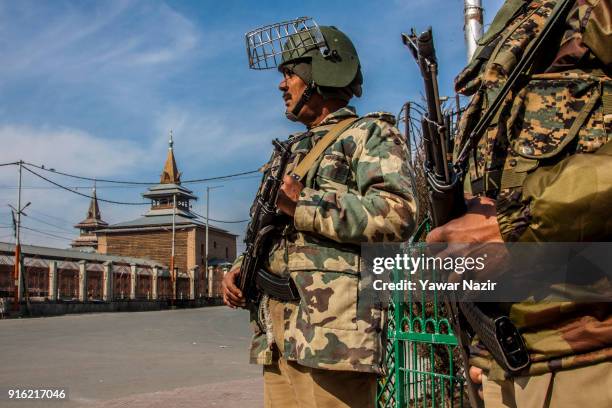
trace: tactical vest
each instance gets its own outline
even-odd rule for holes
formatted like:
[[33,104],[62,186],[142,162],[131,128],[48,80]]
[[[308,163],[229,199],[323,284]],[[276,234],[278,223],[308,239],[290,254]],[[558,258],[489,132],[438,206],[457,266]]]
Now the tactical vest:
[[[612,84],[606,72],[610,67],[589,53],[571,69],[559,72],[550,66],[560,45],[584,35],[590,10],[591,2],[576,2],[565,22],[565,27],[559,27],[559,34],[543,47],[545,49],[529,72],[529,81],[523,88],[507,95],[474,151],[470,163],[469,175],[465,188],[476,195],[487,195],[498,200],[498,211],[512,211],[508,207],[520,197],[520,189],[528,176],[540,167],[553,165],[569,155],[576,153],[594,153],[609,140],[611,132],[612,98]],[[482,38],[471,62],[456,78],[456,92],[473,96],[460,121],[455,151],[458,151],[482,114],[497,95],[520,58],[534,44],[558,0],[509,0],[499,11],[486,35]]]

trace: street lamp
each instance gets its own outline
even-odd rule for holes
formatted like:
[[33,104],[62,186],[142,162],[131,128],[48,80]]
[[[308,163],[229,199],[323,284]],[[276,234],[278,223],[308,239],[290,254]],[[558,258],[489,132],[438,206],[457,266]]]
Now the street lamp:
[[215,186],[206,186],[206,217],[205,240],[205,265],[206,275],[208,278],[208,291],[209,297],[212,297],[212,280],[209,274],[208,264],[209,248],[209,227],[210,193],[211,190],[221,188],[224,186],[222,185]]

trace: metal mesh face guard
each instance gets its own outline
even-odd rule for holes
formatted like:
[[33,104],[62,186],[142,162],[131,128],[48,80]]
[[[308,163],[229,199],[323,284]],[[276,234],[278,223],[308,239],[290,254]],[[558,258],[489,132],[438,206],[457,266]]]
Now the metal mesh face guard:
[[250,69],[260,70],[277,68],[282,62],[302,56],[308,52],[317,49],[323,53],[327,48],[325,40],[317,24],[311,17],[301,17],[293,20],[264,26],[246,33],[246,46]]

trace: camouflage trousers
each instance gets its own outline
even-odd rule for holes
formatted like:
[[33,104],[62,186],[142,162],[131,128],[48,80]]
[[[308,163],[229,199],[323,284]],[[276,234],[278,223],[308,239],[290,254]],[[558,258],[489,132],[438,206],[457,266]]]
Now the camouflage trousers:
[[284,304],[271,299],[269,309],[276,344],[273,351],[273,364],[264,366],[263,372],[264,380],[264,408],[371,408],[375,407],[376,385],[376,374],[344,371],[334,371],[307,367],[285,359],[282,356],[284,322],[283,317]]
[[513,379],[501,381],[489,381],[483,373],[483,392],[486,408],[573,408],[577,407],[602,408],[612,407],[612,362],[607,362],[571,370],[532,376],[518,377]]

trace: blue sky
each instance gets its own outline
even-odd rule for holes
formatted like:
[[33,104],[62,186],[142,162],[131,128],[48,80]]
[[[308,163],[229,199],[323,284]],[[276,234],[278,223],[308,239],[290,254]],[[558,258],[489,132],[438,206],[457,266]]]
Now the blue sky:
[[[320,25],[335,25],[352,37],[360,56],[364,77],[364,96],[353,103],[361,114],[382,109],[396,113],[405,101],[419,99],[422,84],[414,61],[400,41],[400,34],[414,27],[420,30],[433,26],[441,72],[439,79],[443,93],[452,94],[452,79],[465,64],[461,0],[315,1],[286,2],[208,1],[0,1],[0,114],[0,163],[19,159],[90,177],[146,181],[157,181],[166,155],[169,129],[174,131],[176,157],[184,179],[204,178],[256,169],[268,158],[271,140],[302,129],[284,118],[278,72],[248,70],[243,33],[258,26],[301,16],[313,16]],[[25,230],[23,236],[26,243],[66,247],[76,232],[71,226],[84,217],[89,200],[55,188],[24,173],[23,201],[32,202],[23,225],[55,236]],[[211,217],[228,220],[245,219],[258,181],[258,176],[211,184],[224,186],[211,193]],[[0,167],[0,241],[10,241],[10,211],[7,204],[16,202],[17,169],[13,167]],[[143,187],[120,188],[99,183],[97,196],[120,201],[140,201]],[[141,215],[147,208],[101,204],[103,218],[110,223],[125,221]],[[88,194],[90,186],[87,182],[53,176],[54,180]],[[503,0],[484,0],[485,23],[491,20]],[[205,184],[189,185],[199,197],[194,209],[203,214]],[[240,235],[247,224],[218,225]]]

